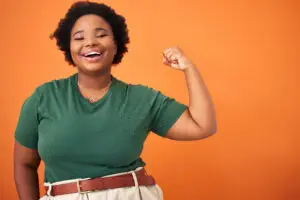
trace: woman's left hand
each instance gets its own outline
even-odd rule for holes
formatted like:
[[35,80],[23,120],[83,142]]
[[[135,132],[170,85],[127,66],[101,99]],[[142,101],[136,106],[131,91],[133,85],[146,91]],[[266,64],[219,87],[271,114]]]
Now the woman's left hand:
[[179,47],[173,47],[166,49],[163,53],[164,58],[163,59],[163,63],[175,69],[184,71],[185,70],[189,68],[194,66],[190,59],[187,58],[183,52]]
[[164,58],[164,63],[172,68],[180,70],[184,72],[188,90],[189,92],[189,104],[188,109],[186,109],[176,122],[168,131],[166,135],[167,138],[175,140],[196,140],[200,139],[205,138],[215,133],[217,129],[215,113],[213,103],[207,88],[196,66],[192,62],[183,52],[179,47],[173,47],[167,49],[163,52]]

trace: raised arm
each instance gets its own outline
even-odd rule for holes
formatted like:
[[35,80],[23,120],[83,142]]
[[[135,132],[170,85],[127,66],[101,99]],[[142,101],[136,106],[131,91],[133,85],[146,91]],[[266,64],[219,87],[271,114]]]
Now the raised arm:
[[177,47],[173,47],[175,48],[170,48],[164,51],[164,63],[167,65],[184,72],[189,93],[189,104],[188,108],[181,116],[173,126],[168,130],[166,137],[170,139],[177,140],[196,140],[200,139],[205,138],[217,132],[216,114],[215,114],[213,102],[204,81],[195,65],[186,57],[181,49]]

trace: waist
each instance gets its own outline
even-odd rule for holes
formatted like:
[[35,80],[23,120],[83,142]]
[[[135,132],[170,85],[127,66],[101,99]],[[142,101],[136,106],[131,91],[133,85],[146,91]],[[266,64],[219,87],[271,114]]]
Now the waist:
[[154,178],[146,173],[146,170],[141,167],[133,171],[122,173],[115,174],[102,177],[69,180],[56,182],[51,184],[49,183],[45,183],[45,188],[48,196],[53,196],[76,193],[83,193],[100,190],[120,188],[124,187],[143,186],[148,186],[156,184]]
[[66,180],[74,180],[80,178],[84,178],[103,177],[108,175],[121,173],[126,172],[140,168],[145,166],[145,164],[141,158],[134,161],[129,164],[122,165],[122,163],[116,166],[114,165],[110,165],[106,163],[99,163],[99,159],[95,160],[95,158],[91,156],[92,157],[86,158],[79,157],[75,165],[73,161],[66,160],[68,159],[62,160],[56,160],[49,162],[45,161],[44,182],[55,183],[62,182]]

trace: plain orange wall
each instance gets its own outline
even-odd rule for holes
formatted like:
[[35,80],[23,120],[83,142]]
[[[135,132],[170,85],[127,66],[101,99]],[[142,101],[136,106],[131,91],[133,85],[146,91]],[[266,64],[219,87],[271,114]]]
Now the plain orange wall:
[[[179,45],[198,66],[211,92],[216,106],[219,131],[212,137],[198,142],[179,142],[164,140],[152,134],[146,142],[143,157],[147,164],[147,169],[154,175],[164,191],[166,200],[224,200],[293,200],[300,199],[300,154],[298,145],[300,141],[299,120],[299,62],[300,33],[299,28],[300,11],[299,1],[276,0],[272,1],[244,0],[237,1],[219,0],[210,1],[138,0],[104,0],[127,18],[131,38],[130,51],[125,57],[124,62],[114,69],[113,74],[124,81],[145,84],[160,90],[184,103],[189,103],[183,73],[171,69],[163,65],[161,53],[168,46]],[[21,105],[26,97],[32,93],[34,88],[46,81],[67,76],[76,71],[66,64],[62,53],[58,51],[54,41],[47,39],[74,0],[59,0],[45,1],[31,0],[29,1],[1,1],[1,46],[0,50],[1,62],[1,113],[1,142],[0,199],[17,199],[13,178],[13,167],[12,160],[14,132]],[[39,171],[42,176],[43,165]]]

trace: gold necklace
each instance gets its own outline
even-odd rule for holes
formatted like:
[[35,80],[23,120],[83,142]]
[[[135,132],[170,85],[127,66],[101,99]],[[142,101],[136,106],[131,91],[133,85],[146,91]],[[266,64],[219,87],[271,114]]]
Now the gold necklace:
[[[93,103],[97,101],[96,98],[96,96],[89,96],[91,97],[87,97],[90,102]],[[101,92],[105,90],[109,90],[108,89],[110,86],[112,82],[111,79],[109,83],[105,88],[101,89]],[[83,89],[85,88],[78,82],[79,83],[77,83],[80,88]]]
[[96,102],[96,100],[92,95],[89,99],[90,102],[92,103]]

